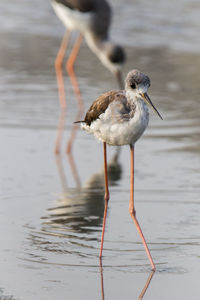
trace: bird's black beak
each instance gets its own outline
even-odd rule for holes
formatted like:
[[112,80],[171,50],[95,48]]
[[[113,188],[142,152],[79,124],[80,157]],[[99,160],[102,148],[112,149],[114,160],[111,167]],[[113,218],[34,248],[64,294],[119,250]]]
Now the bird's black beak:
[[149,97],[147,93],[140,93],[141,97],[143,98],[146,103],[150,104],[151,108],[152,106],[154,110],[163,121],[163,119],[161,115],[156,108]]
[[119,88],[120,89],[124,89],[124,82],[122,76],[122,74],[120,70],[117,70],[115,73],[115,74]]

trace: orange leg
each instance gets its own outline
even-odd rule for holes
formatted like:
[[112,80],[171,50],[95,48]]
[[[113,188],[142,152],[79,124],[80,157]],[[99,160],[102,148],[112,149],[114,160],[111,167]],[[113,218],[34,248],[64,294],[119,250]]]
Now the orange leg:
[[155,271],[156,268],[149,250],[143,234],[140,226],[136,217],[136,213],[134,203],[134,146],[132,145],[130,145],[130,151],[131,167],[130,186],[130,195],[129,210],[131,217],[133,220],[135,224],[140,236],[150,262],[153,270]]
[[56,58],[55,63],[55,69],[57,78],[58,90],[59,94],[60,106],[62,108],[66,108],[66,101],[64,88],[64,84],[62,70],[62,63],[64,58],[68,43],[70,35],[70,31],[66,30],[65,34],[61,43],[61,45]]
[[74,90],[74,92],[76,96],[79,107],[83,106],[83,104],[79,87],[78,83],[74,70],[74,66],[77,56],[79,52],[80,48],[83,38],[81,34],[80,33],[76,41],[68,59],[66,65],[66,69],[70,77],[71,82]]
[[[80,34],[77,39],[76,41],[69,57],[66,64],[66,69],[69,75],[74,91],[78,105],[79,109],[76,119],[77,120],[79,120],[81,118],[83,111],[83,101],[81,95],[80,89],[78,83],[77,78],[75,74],[74,67],[75,62],[80,49],[81,44],[83,39],[82,35]],[[66,151],[68,155],[71,151],[72,145],[75,138],[77,129],[78,129],[78,125],[76,124],[74,124],[74,126],[72,130],[71,136],[68,142],[67,146],[67,150]]]
[[105,203],[104,214],[103,225],[102,232],[101,243],[100,252],[99,256],[101,260],[102,257],[102,255],[103,247],[104,237],[106,222],[107,213],[109,197],[108,180],[107,163],[107,157],[106,144],[105,142],[103,143],[104,149],[104,165],[105,181],[105,197],[104,195]]

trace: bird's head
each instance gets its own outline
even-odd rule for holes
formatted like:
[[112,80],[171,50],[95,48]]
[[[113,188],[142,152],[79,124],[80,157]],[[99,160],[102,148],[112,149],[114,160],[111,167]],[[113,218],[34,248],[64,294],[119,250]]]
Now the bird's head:
[[103,50],[103,54],[101,58],[103,64],[113,73],[116,78],[120,89],[123,89],[124,87],[124,83],[122,77],[121,68],[122,70],[122,65],[125,63],[126,57],[124,49],[120,46],[116,45],[109,41],[105,42],[104,43]]
[[151,106],[161,119],[162,119],[162,117],[152,102],[147,93],[148,89],[150,86],[150,80],[148,76],[141,72],[137,70],[133,70],[129,72],[125,81],[125,88],[128,93],[133,97],[131,98],[138,98],[142,100]]

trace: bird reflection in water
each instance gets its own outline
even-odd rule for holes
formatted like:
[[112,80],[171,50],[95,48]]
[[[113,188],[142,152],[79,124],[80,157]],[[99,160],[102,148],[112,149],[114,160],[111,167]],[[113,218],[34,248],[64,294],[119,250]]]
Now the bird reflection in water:
[[[60,153],[62,139],[65,123],[67,111],[66,108],[63,108],[60,112],[57,129],[57,134],[56,138],[55,149],[54,151],[56,155],[59,155]],[[76,121],[80,119],[82,117],[83,111],[83,102],[81,94],[79,90],[75,93],[75,94],[78,106],[78,110],[75,119]],[[73,142],[75,139],[78,126],[75,122],[73,125],[73,127],[71,133],[71,135],[68,141],[66,151],[67,154],[70,154],[71,152]],[[77,81],[76,76],[77,75],[73,74],[74,77],[73,77],[75,81]]]
[[[138,298],[138,300],[142,300],[143,299],[146,292],[149,287],[150,284],[152,279],[155,272],[156,271],[152,270],[148,277],[142,290]],[[101,290],[102,300],[103,300],[107,299],[105,297],[104,285],[103,272],[103,268],[102,261],[100,258],[99,262],[100,270],[100,274]]]
[[[44,219],[43,225],[46,232],[47,226],[49,231],[51,227],[55,229],[67,231],[80,233],[94,233],[95,227],[97,231],[101,228],[104,211],[104,169],[92,175],[85,183],[83,187],[81,187],[78,173],[74,168],[73,173],[76,184],[76,188],[67,188],[67,180],[60,156],[57,156],[57,161],[58,171],[63,191],[62,197],[58,200],[56,206],[48,209],[48,215],[42,218]],[[116,185],[118,180],[120,180],[122,171],[119,161],[119,156],[120,150],[118,150],[111,158],[108,164],[108,173],[110,185]],[[73,167],[76,167],[73,160]]]
[[147,290],[148,289],[152,279],[155,272],[155,270],[152,270],[147,279],[145,283],[145,285],[142,290],[138,298],[138,300],[142,300]]

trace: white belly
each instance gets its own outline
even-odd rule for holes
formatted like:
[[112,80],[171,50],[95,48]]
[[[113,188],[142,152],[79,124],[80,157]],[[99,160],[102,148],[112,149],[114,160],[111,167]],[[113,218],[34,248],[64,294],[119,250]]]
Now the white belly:
[[112,109],[107,109],[105,113],[100,116],[100,118],[95,121],[89,126],[83,123],[82,128],[88,132],[94,134],[95,137],[103,142],[105,142],[110,145],[117,146],[123,145],[134,144],[141,136],[148,125],[149,117],[148,108],[144,102],[144,101],[137,103],[137,107],[135,112],[134,117],[129,120],[124,120],[118,121],[120,120],[115,118],[112,114]]
[[84,33],[84,32],[89,30],[91,22],[92,14],[93,13],[84,13],[80,12],[77,10],[73,10],[61,4],[54,1],[51,2],[56,14],[67,28],[71,30],[76,30],[81,32]]

